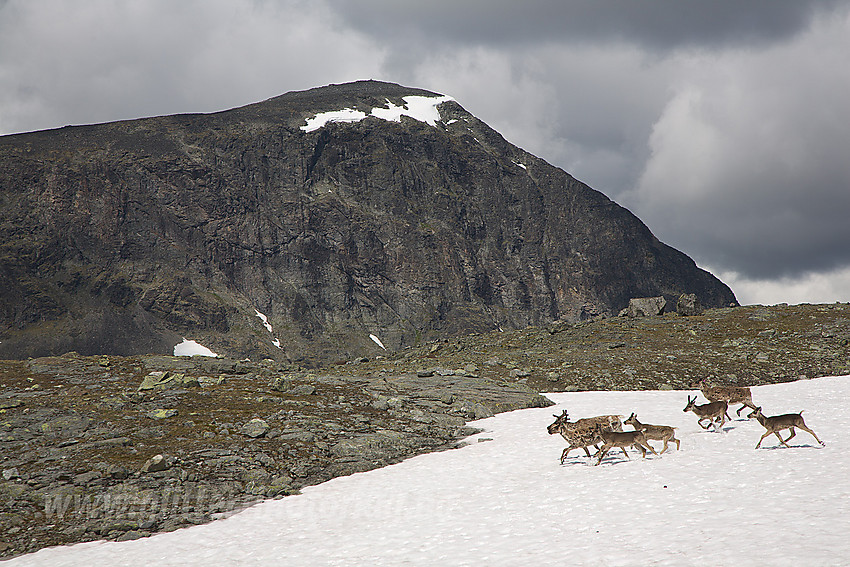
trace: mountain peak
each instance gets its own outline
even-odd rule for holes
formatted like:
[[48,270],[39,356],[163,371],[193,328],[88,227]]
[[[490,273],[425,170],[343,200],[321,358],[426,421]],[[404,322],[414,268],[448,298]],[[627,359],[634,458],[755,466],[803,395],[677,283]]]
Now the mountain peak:
[[13,358],[77,351],[83,354],[171,353],[181,341],[195,341],[220,354],[235,357],[268,357],[303,365],[382,353],[443,336],[569,321],[618,312],[634,297],[695,293],[705,307],[728,305],[735,297],[728,288],[681,253],[659,242],[637,217],[554,166],[514,146],[448,96],[373,80],[294,92],[225,112],[160,117],[0,137],[0,324],[0,357]]

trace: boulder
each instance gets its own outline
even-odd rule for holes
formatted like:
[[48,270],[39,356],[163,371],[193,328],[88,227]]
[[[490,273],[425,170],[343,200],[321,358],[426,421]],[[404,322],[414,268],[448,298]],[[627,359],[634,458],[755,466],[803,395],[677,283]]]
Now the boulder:
[[146,461],[141,469],[141,473],[145,474],[147,473],[160,472],[168,469],[171,465],[170,459],[161,454],[157,454]]
[[138,392],[176,388],[191,387],[200,387],[199,378],[192,376],[186,376],[185,374],[168,371],[151,371],[143,380],[138,388]]
[[293,383],[291,377],[287,376],[277,376],[269,387],[273,390],[285,393],[292,396],[311,396],[316,394],[316,387],[310,384],[297,384]]
[[12,480],[20,478],[20,474],[17,467],[12,467],[7,469],[3,469],[2,474],[3,479],[9,481],[7,480]]
[[697,316],[702,314],[705,311],[696,295],[697,294],[683,294],[678,298],[676,307],[677,313],[683,316]]
[[258,438],[263,436],[268,432],[270,427],[266,421],[258,418],[254,418],[241,427],[240,433],[251,438]]
[[639,298],[634,298],[630,299],[628,307],[620,312],[620,316],[633,317],[644,317],[662,315],[666,306],[666,301],[662,295],[657,297]]
[[162,388],[169,387],[171,380],[172,382],[174,377],[169,371],[153,371],[145,376],[138,388],[138,391],[147,391]]
[[178,409],[156,409],[147,413],[148,417],[155,420],[166,419],[178,415]]

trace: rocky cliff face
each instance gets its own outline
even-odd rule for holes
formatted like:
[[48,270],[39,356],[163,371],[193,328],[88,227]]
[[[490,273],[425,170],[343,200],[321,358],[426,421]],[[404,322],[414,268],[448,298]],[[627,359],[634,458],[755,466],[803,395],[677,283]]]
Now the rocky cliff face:
[[168,353],[185,336],[231,357],[267,357],[304,364],[384,352],[369,335],[375,335],[390,351],[441,335],[577,320],[622,309],[631,297],[694,293],[707,308],[734,302],[733,292],[683,254],[658,241],[637,217],[561,170],[512,145],[453,101],[429,92],[391,84],[368,81],[292,93],[218,114],[160,117],[0,137],[0,359],[46,355],[75,350],[83,354]]

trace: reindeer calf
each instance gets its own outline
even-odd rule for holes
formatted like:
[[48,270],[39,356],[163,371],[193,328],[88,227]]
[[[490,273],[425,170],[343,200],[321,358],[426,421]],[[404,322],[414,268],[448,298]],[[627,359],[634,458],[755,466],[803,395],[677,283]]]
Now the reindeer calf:
[[[767,431],[763,434],[755,448],[758,449],[763,439],[772,433],[775,434],[782,444],[790,448],[787,442],[796,435],[795,428],[801,429],[811,434],[818,442],[822,447],[826,444],[818,438],[814,431],[807,427],[800,412],[795,414],[786,414],[768,417],[763,415],[760,407],[758,407],[747,416],[750,418],[756,418],[759,422]],[[783,440],[778,432],[788,428],[790,431],[788,438]]]
[[[717,401],[706,404],[696,405],[696,396],[692,399],[688,396],[688,403],[682,412],[692,411],[699,417],[698,424],[702,427],[707,430],[709,425],[702,425],[703,420],[708,420],[709,424],[714,426],[715,431],[724,424],[728,405],[726,401]],[[715,424],[715,419],[719,420],[719,426]]]
[[632,413],[628,419],[624,423],[631,426],[638,431],[642,431],[647,440],[660,440],[664,443],[663,448],[660,454],[663,454],[668,448],[668,442],[672,441],[676,443],[676,449],[679,450],[680,445],[680,441],[675,438],[675,428],[670,426],[644,424],[639,421],[636,414]]
[[598,459],[596,465],[599,465],[604,457],[612,448],[617,447],[621,448],[626,457],[630,460],[626,447],[634,447],[641,451],[642,457],[645,457],[647,449],[657,456],[658,454],[648,443],[643,432],[639,430],[627,432],[620,432],[606,431],[598,424],[596,430],[603,443],[602,447],[598,451]]

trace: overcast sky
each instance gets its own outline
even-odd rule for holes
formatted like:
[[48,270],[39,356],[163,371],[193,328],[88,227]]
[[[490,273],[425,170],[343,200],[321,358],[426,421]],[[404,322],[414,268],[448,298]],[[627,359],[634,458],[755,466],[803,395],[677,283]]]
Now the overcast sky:
[[645,0],[431,0],[423,3],[394,0],[328,0],[236,1],[214,0],[87,1],[0,0],[0,134],[163,114],[216,111],[263,100],[288,91],[367,78],[390,81],[448,94],[515,144],[560,167],[636,213],[661,240],[681,250],[729,284],[742,303],[850,302],[850,0]]

